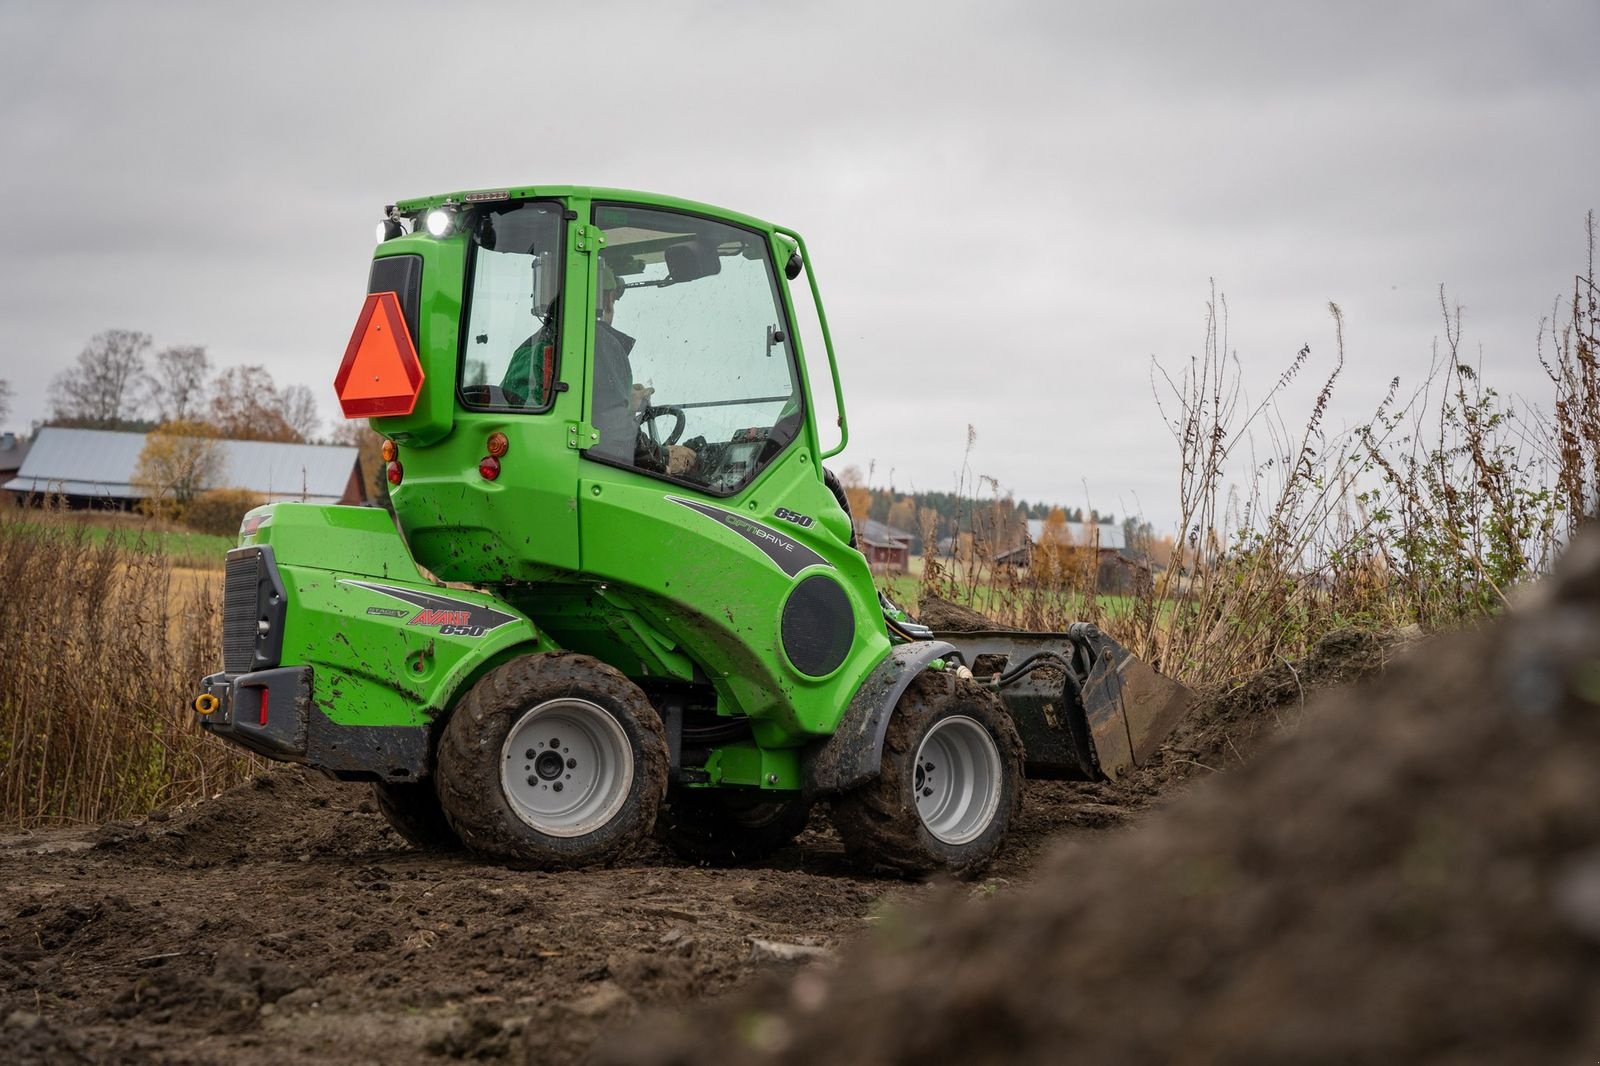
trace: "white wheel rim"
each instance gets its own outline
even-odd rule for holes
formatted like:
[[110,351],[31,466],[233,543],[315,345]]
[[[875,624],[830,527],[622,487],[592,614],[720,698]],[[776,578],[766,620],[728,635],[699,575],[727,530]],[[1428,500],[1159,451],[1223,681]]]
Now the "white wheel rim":
[[600,829],[620,812],[630,791],[633,774],[633,750],[620,723],[600,706],[584,699],[564,698],[541,703],[524,712],[508,733],[501,752],[501,786],[508,803],[519,819],[538,832],[555,837],[579,837]]
[[917,812],[926,830],[940,842],[953,846],[966,844],[982,835],[992,822],[999,807],[1003,774],[1002,762],[995,740],[977,720],[960,714],[939,720],[925,735],[915,755],[913,785]]

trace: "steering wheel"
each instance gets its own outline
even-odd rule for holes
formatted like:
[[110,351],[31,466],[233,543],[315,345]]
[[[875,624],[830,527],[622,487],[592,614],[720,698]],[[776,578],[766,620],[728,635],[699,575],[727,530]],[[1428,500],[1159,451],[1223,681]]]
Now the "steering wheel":
[[521,408],[526,406],[525,398],[520,394],[501,386],[482,384],[461,387],[461,397],[464,402],[476,406],[483,406]]
[[642,427],[665,414],[674,418],[674,426],[666,438],[659,442],[662,446],[670,446],[676,444],[686,426],[686,417],[683,408],[675,405],[647,405],[638,413],[638,424]]

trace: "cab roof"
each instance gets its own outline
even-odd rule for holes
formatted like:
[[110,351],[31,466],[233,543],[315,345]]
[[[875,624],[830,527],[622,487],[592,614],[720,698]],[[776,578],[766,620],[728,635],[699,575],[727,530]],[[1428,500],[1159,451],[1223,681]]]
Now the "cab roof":
[[723,219],[744,226],[769,231],[778,228],[774,224],[752,216],[701,202],[650,192],[599,187],[564,185],[539,185],[535,186],[512,186],[460,191],[397,201],[392,207],[401,214],[412,215],[440,206],[528,199],[585,199],[595,201],[616,201],[676,210]]

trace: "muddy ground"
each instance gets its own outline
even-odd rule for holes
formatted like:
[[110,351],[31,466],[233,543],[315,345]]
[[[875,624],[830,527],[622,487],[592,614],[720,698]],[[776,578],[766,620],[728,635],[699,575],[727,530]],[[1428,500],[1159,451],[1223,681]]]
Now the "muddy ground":
[[245,1063],[437,1062],[458,1059],[540,1063],[577,1061],[643,1011],[685,1011],[753,981],[778,981],[817,954],[831,956],[875,929],[892,938],[914,906],[952,896],[1004,908],[1038,879],[1041,855],[1064,839],[1091,857],[1118,837],[1138,837],[1153,811],[1181,797],[1190,779],[1231,774],[1266,735],[1296,725],[1306,693],[1380,668],[1389,645],[1370,637],[1343,635],[1321,645],[1311,659],[1205,698],[1154,764],[1123,785],[1030,782],[1023,816],[1001,861],[971,885],[915,884],[863,875],[845,864],[842,848],[820,815],[796,844],[760,866],[730,869],[694,868],[653,847],[615,868],[555,874],[412,851],[386,826],[366,790],[291,769],[278,769],[215,799],[137,823],[0,837],[0,1057],[8,1062]]
[[1236,694],[1240,702],[1176,739],[1167,768],[1243,752],[1248,764],[1210,777],[1123,832],[1069,839],[1042,860],[1024,885],[989,900],[947,894],[852,943],[841,959],[686,1012],[657,1016],[607,1039],[597,1053],[601,1063],[658,1066],[711,1062],[1034,1063],[1600,1063],[1600,536],[1575,546],[1563,577],[1524,610],[1482,630],[1418,646],[1375,682],[1329,692],[1286,737],[1255,753],[1216,729],[1251,704],[1296,684],[1295,676],[1263,677]]

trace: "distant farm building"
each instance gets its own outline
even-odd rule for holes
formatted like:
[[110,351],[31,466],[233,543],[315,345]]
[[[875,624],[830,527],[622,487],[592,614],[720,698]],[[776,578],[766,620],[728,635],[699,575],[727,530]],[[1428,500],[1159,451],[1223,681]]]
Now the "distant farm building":
[[910,548],[914,535],[869,518],[855,521],[857,546],[875,572],[906,573],[909,567]]
[[[1109,594],[1131,594],[1148,585],[1152,572],[1151,562],[1145,554],[1128,548],[1123,527],[1113,523],[1096,524],[1067,522],[1051,526],[1045,520],[1029,519],[1026,540],[1020,545],[995,557],[996,565],[1018,568],[1033,568],[1041,550],[1048,550],[1061,564],[1074,568],[1093,565],[1096,570],[1096,587],[1099,592]],[[1091,552],[1094,557],[1091,565],[1086,556]]]
[[[23,497],[59,496],[71,506],[128,509],[145,496],[133,483],[138,460],[147,440],[145,434],[44,426],[38,430],[16,474],[0,486]],[[356,447],[256,441],[219,440],[217,469],[204,488],[245,489],[269,502],[288,500],[325,504],[362,504],[368,502]]]

